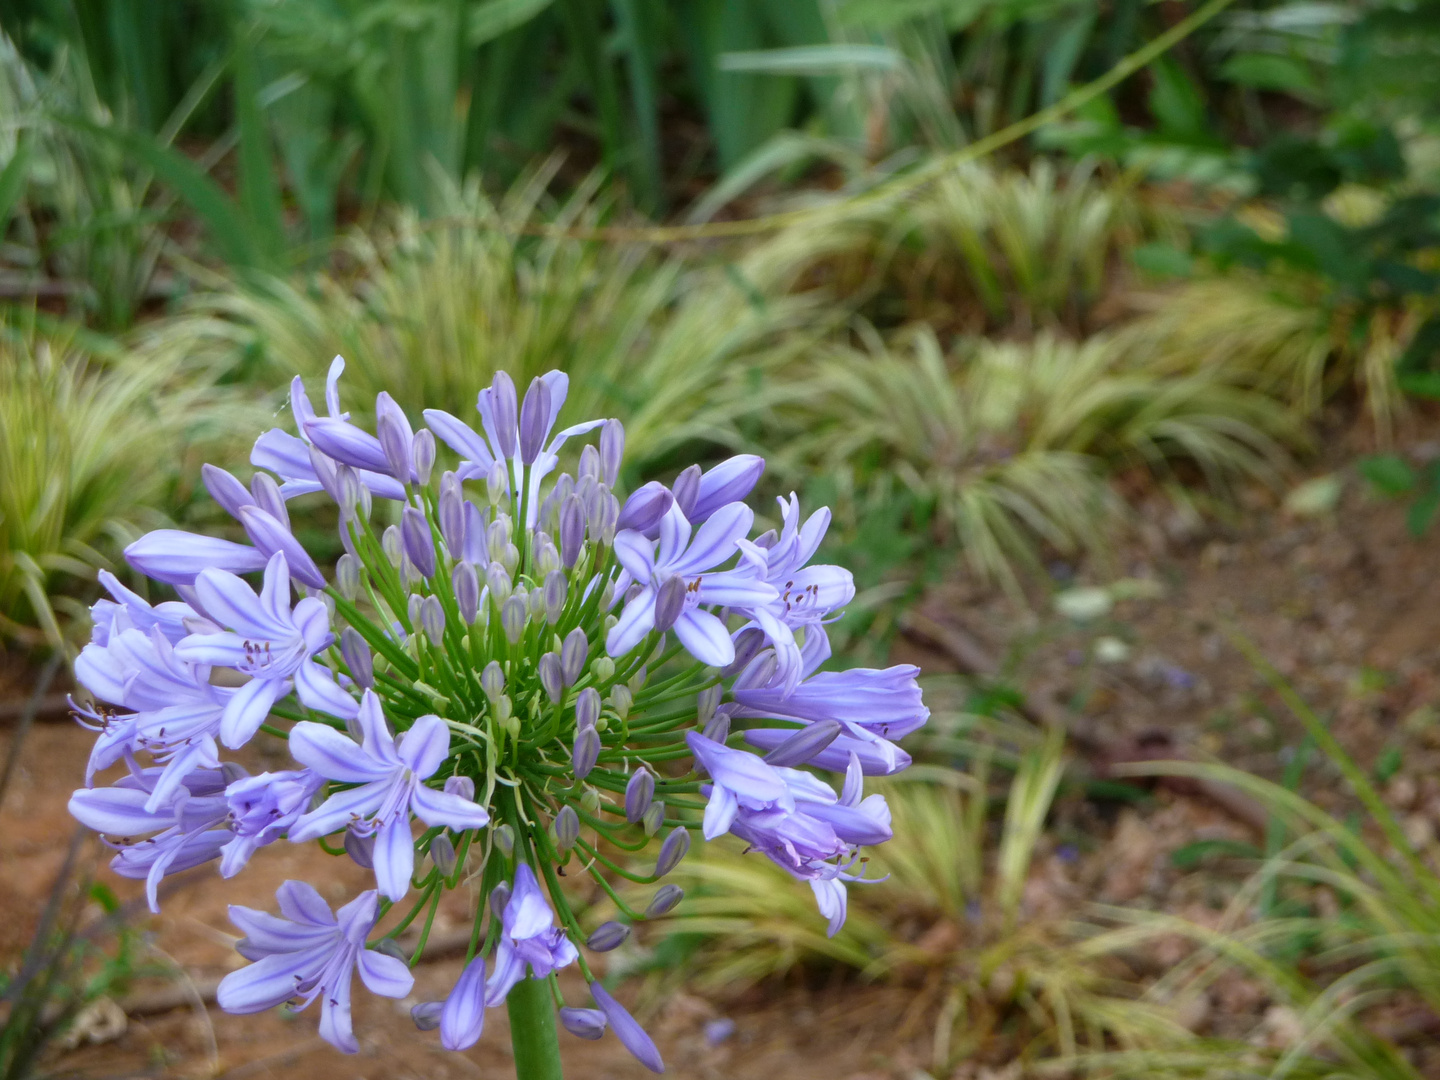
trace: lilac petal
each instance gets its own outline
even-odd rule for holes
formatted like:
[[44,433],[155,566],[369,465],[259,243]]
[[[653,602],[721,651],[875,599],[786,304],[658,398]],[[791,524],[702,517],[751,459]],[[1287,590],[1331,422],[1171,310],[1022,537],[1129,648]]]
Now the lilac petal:
[[311,447],[301,439],[279,429],[270,429],[258,437],[251,451],[250,460],[255,467],[271,471],[284,478],[279,491],[287,499],[322,490],[311,456]]
[[659,521],[659,546],[656,558],[657,563],[673,569],[680,558],[691,538],[692,528],[677,499]]
[[283,953],[265,957],[224,977],[217,990],[217,1002],[224,1011],[234,1014],[250,1014],[265,1011],[294,997],[297,980],[312,977],[324,963],[325,954],[318,949],[295,953]]
[[614,552],[617,560],[635,579],[643,584],[649,583],[653,577],[655,563],[654,544],[637,531],[626,530],[617,533],[614,542]]
[[339,831],[355,820],[368,818],[379,810],[389,792],[389,786],[384,783],[373,783],[336,793],[314,810],[301,816],[288,831],[288,838],[293,843],[300,843]]
[[[812,767],[827,771],[838,772],[847,770],[852,754],[859,762],[864,775],[869,776],[891,775],[905,770],[911,763],[911,757],[897,746],[883,739],[867,742],[843,735],[809,762]],[[763,751],[769,751],[778,746],[794,732],[794,728],[757,728],[744,731],[745,741]]]
[[616,625],[612,627],[606,638],[606,650],[612,657],[624,655],[639,644],[654,626],[654,590],[647,586],[624,608]]
[[77,680],[97,697],[113,704],[124,704],[126,669],[119,659],[97,644],[87,644],[75,662],[74,669]]
[[441,1043],[445,1049],[455,1051],[467,1049],[478,1041],[483,1032],[485,1004],[484,985],[486,974],[486,963],[483,956],[476,956],[467,964],[443,1005],[440,1020]]
[[386,475],[390,474],[390,464],[378,439],[343,420],[322,417],[306,421],[303,426],[304,433],[317,448],[336,460],[353,467]]
[[708,612],[693,608],[682,613],[672,625],[676,636],[694,658],[704,664],[717,667],[727,667],[734,659],[734,645],[724,624],[718,617]]
[[72,795],[68,807],[70,814],[83,824],[95,831],[116,838],[139,836],[158,831],[169,826],[174,818],[169,814],[158,814],[144,809],[150,793],[144,790],[131,788],[104,788],[100,789],[78,789]]
[[674,501],[673,494],[656,480],[643,485],[627,498],[617,520],[617,527],[620,531],[633,530],[645,533],[655,527],[669,510]]
[[486,809],[473,802],[454,794],[429,788],[422,785],[416,788],[411,798],[411,809],[428,826],[445,826],[458,831],[473,828],[481,828],[487,825],[490,819]]
[[251,949],[262,955],[274,953],[293,953],[332,942],[335,934],[333,919],[329,925],[312,925],[300,924],[267,912],[238,905],[230,905],[228,911],[230,920],[248,942]]
[[238,668],[248,665],[253,655],[245,648],[252,639],[237,633],[221,632],[217,633],[194,634],[182,639],[175,648],[175,655],[183,662],[194,665]]
[[393,901],[401,901],[408,891],[414,868],[414,848],[408,812],[403,811],[379,829],[374,854],[374,870],[380,893]]
[[653,1041],[643,1029],[633,1018],[598,982],[590,983],[591,993],[619,1040],[641,1064],[651,1071],[657,1073],[664,1073],[664,1063]]
[[835,804],[831,805],[807,803],[803,805],[806,813],[829,824],[840,839],[848,844],[870,846],[885,842],[893,837],[893,831],[887,823],[857,807]]
[[348,783],[369,783],[386,780],[394,774],[393,766],[377,761],[364,753],[350,737],[325,724],[302,720],[294,726],[289,735],[289,749],[295,760],[327,778]]
[[329,1043],[345,1053],[357,1053],[360,1046],[354,1036],[351,1013],[351,993],[352,971],[346,968],[334,985],[327,985],[322,998],[321,1013],[318,1034]]
[[268,715],[272,706],[288,692],[289,684],[284,680],[253,678],[232,696],[221,715],[219,731],[222,741],[227,748],[235,749],[246,744],[254,735]]
[[162,529],[149,532],[125,548],[124,552],[127,562],[136,570],[154,580],[170,584],[190,585],[202,570],[216,568],[236,573],[254,572],[263,569],[267,561],[267,555],[258,549],[218,538],[189,533],[177,530]]
[[481,436],[461,420],[442,410],[428,409],[422,413],[432,431],[463,459],[479,467],[484,476],[493,466],[495,459],[492,450]]
[[301,703],[307,707],[344,719],[352,719],[358,715],[358,703],[336,683],[328,669],[324,668],[313,660],[306,660],[298,668],[295,675],[295,688]]
[[330,907],[316,889],[306,882],[295,880],[286,880],[277,891],[276,896],[281,914],[288,920],[300,924],[334,929],[337,924]]
[[418,718],[413,725],[397,742],[397,753],[399,758],[421,781],[431,776],[448,755],[450,738],[448,728],[444,720],[432,713]]
[[789,806],[791,802],[789,790],[780,774],[754,754],[726,747],[692,731],[686,734],[686,743],[717,784],[734,791],[741,805],[756,809],[778,804]]
[[754,488],[765,468],[765,460],[755,455],[735,455],[707,471],[700,478],[697,495],[690,516],[693,522],[703,522],[717,510],[724,505],[744,499]]
[[863,791],[863,769],[859,757],[852,751],[848,762],[844,784],[840,798],[841,803],[848,806],[858,805]]
[[779,596],[773,586],[742,571],[703,574],[699,579],[698,598],[700,603],[745,608],[772,603]]
[[226,470],[207,463],[202,466],[202,479],[211,496],[233,517],[238,519],[240,510],[245,506],[255,504],[251,494],[239,480]]
[[684,555],[672,568],[675,572],[687,574],[701,572],[728,560],[736,553],[736,541],[748,534],[754,519],[754,512],[743,503],[733,502],[720,507],[697,531]]
[[713,787],[703,817],[703,834],[706,840],[712,840],[728,831],[733,823],[738,812],[738,803],[734,794],[730,789],[722,786]]
[[371,993],[397,999],[406,997],[413,988],[414,980],[406,963],[396,957],[374,950],[363,949],[358,953],[357,967],[362,980]]
[[378,896],[375,890],[368,890],[361,893],[345,904],[336,913],[336,919],[342,935],[350,944],[358,948],[363,946],[368,935],[377,920],[379,903]]
[[[196,577],[194,584],[197,596],[209,616],[217,622],[245,638],[264,640],[283,640],[293,636],[294,630],[287,618],[279,618],[245,581],[234,574],[223,570],[207,569]],[[274,580],[288,566],[285,556],[278,552],[266,560],[266,580]]]
[[553,915],[541,889],[533,869],[527,863],[520,863],[516,869],[511,894],[506,906],[503,921],[506,934],[515,938],[532,938],[544,933],[553,926]]
[[828,919],[827,936],[834,937],[843,926],[846,918],[848,897],[844,884],[836,878],[826,879],[811,879],[810,884],[815,895],[820,913]]
[[312,588],[323,589],[327,583],[313,559],[299,543],[284,523],[257,506],[241,507],[240,520],[248,535],[257,548],[270,554],[283,553],[294,577]]
[[495,1007],[502,1003],[515,984],[525,977],[526,962],[517,952],[507,937],[502,937],[496,952],[495,968],[487,982],[484,1003],[487,1007]]

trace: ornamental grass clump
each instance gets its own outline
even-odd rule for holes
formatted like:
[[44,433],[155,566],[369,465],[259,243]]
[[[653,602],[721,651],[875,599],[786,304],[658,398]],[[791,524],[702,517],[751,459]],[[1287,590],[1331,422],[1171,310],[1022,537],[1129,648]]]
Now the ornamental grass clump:
[[[110,577],[75,672],[97,700],[75,710],[98,733],[85,786],[72,796],[71,811],[115,847],[114,871],[145,881],[152,909],[164,875],[217,859],[222,876],[235,876],[261,846],[312,841],[373,871],[376,885],[333,912],[312,885],[290,880],[277,893],[280,915],[232,906],[247,966],[222,981],[218,1003],[238,1014],[320,999],[320,1034],[343,1051],[357,1050],[348,1007],[354,974],[377,995],[407,997],[443,891],[479,882],[464,972],[446,999],[416,1005],[414,1021],[454,1051],[477,1042],[488,1008],[507,1002],[521,1077],[559,1076],[555,1020],[582,1039],[612,1031],[651,1070],[664,1067],[652,1040],[594,978],[584,953],[618,947],[634,922],[667,914],[682,900],[680,888],[662,884],[639,912],[621,900],[611,878],[652,885],[682,862],[695,828],[708,840],[730,832],[810,886],[832,935],[845,923],[848,882],[864,880],[863,849],[892,835],[884,797],[863,794],[864,776],[896,773],[910,762],[895,742],[927,721],[913,667],[820,672],[829,654],[826,623],[855,593],[845,568],[810,564],[830,520],[826,509],[803,519],[795,496],[781,502],[781,528],[750,538],[755,515],[744,503],[765,465],[747,454],[616,497],[625,433],[617,420],[591,420],[553,432],[569,386],[562,372],[536,377],[521,403],[504,372],[478,398],[482,432],[449,413],[427,409],[419,431],[385,392],[375,401],[376,433],[355,426],[340,408],[336,359],[319,416],[297,377],[290,400],[299,435],[272,429],[256,440],[249,485],[214,465],[203,470],[208,491],[243,526],[249,545],[167,529],[148,534],[125,549],[132,568],[174,588],[180,599],[152,604]],[[325,572],[290,531],[289,500],[324,493],[338,505],[343,556]],[[567,869],[592,875],[623,917],[584,935],[559,882]],[[252,776],[221,754],[262,736],[287,740],[296,768]],[[589,984],[594,1008],[565,1004],[554,972],[575,964]],[[651,874],[633,868],[654,837],[663,837]],[[393,525],[379,526],[375,499],[398,503]],[[96,774],[115,765],[126,772],[112,787],[94,787]],[[420,936],[408,958],[396,939],[414,925]],[[807,767],[844,773],[839,793]]]

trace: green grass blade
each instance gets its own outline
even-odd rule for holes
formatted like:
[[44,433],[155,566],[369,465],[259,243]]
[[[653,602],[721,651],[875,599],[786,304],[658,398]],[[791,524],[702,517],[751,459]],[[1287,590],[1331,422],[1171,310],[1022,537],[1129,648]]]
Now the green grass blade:
[[239,131],[239,197],[242,210],[249,222],[267,261],[278,262],[285,247],[284,221],[280,190],[275,174],[266,123],[260,106],[254,54],[249,41],[238,45],[234,85],[235,105]]
[[3,235],[8,225],[14,208],[24,191],[28,177],[28,169],[33,146],[33,135],[27,128],[18,135],[14,152],[10,160],[0,172],[0,235]]

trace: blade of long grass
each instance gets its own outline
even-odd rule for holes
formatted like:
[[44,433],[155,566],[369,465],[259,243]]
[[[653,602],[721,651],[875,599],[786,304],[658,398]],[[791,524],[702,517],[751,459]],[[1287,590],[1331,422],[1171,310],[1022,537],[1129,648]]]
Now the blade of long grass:
[[267,262],[279,262],[285,247],[284,220],[280,189],[275,175],[267,126],[259,101],[259,88],[253,47],[247,39],[237,44],[234,86],[235,106],[239,131],[239,203],[259,248]]
[[4,235],[15,206],[25,191],[33,145],[33,132],[25,128],[17,135],[15,148],[10,160],[0,172],[0,236]]

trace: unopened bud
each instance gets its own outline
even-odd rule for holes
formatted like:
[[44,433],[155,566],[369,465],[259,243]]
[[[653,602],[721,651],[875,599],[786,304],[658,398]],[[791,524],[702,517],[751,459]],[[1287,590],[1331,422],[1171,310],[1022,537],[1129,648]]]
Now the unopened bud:
[[[507,859],[513,856],[515,839],[513,827],[508,824],[503,824],[494,829],[493,835],[494,843]],[[506,893],[508,898],[508,887],[506,887]]]
[[[511,893],[511,889],[508,882],[498,882],[491,892],[488,901],[493,915],[498,918],[503,916],[505,908],[508,904]],[[513,833],[512,831],[509,850],[502,846],[502,851],[508,858],[513,847]],[[497,830],[496,838],[498,846],[500,839],[500,830]],[[505,824],[501,829],[508,829],[511,827]]]
[[492,382],[490,400],[491,415],[498,449],[505,458],[513,457],[518,447],[517,394],[513,381],[508,373],[502,370],[495,373]]
[[702,734],[707,738],[719,743],[724,743],[729,736],[732,718],[727,706],[723,706],[716,709],[709,721],[703,727]]
[[415,506],[407,506],[403,512],[401,530],[403,550],[423,577],[428,579],[434,575],[436,564],[434,541],[429,524],[423,512]]
[[480,592],[478,577],[473,564],[465,561],[457,562],[452,571],[452,584],[460,616],[467,625],[473,625],[478,617]]
[[457,866],[457,854],[453,843],[446,834],[442,832],[431,839],[429,847],[429,856],[443,878],[450,878]]
[[546,577],[542,594],[545,620],[552,625],[558,622],[564,611],[568,595],[568,580],[563,572],[555,568]]
[[486,572],[486,584],[493,603],[499,608],[510,598],[513,588],[511,573],[500,562],[490,562]]
[[493,705],[496,721],[508,730],[508,723],[513,717],[513,702],[507,694],[501,694],[494,700]]
[[607,683],[613,678],[615,669],[614,661],[609,657],[602,654],[590,666],[591,673],[598,683]]
[[735,644],[735,660],[721,671],[721,675],[728,678],[744,669],[759,653],[766,643],[765,634],[754,627],[742,630],[737,636]]
[[367,869],[373,869],[373,854],[375,843],[375,833],[362,836],[347,828],[343,842],[344,849],[354,862],[362,868]]
[[655,800],[647,808],[641,820],[642,827],[647,836],[655,836],[663,825],[665,818],[665,805],[663,800]]
[[697,723],[703,726],[712,718],[723,694],[723,686],[718,683],[701,691],[697,696]]
[[602,427],[599,443],[600,480],[613,490],[618,479],[624,451],[625,435],[623,426],[619,420],[609,418]]
[[558,1017],[562,1025],[569,1033],[587,1040],[598,1040],[604,1035],[607,1025],[607,1018],[601,1010],[570,1007],[566,1006],[558,1009]]
[[486,477],[487,498],[492,507],[496,505],[508,494],[508,476],[505,464],[500,461],[495,461]]
[[630,926],[614,921],[606,921],[590,934],[586,941],[587,948],[596,952],[605,952],[613,950],[627,940],[630,934]]
[[558,703],[561,699],[564,692],[564,686],[561,670],[560,657],[551,651],[541,656],[538,665],[538,673],[541,684],[547,695],[553,703]]
[[371,689],[374,685],[372,653],[362,636],[352,627],[347,626],[341,633],[341,653],[351,678],[360,689]]
[[376,434],[389,466],[390,473],[407,485],[411,481],[412,465],[413,433],[403,411],[388,393],[382,391],[376,398]]
[[540,454],[546,436],[550,429],[551,419],[550,415],[551,397],[548,383],[542,377],[536,377],[530,384],[521,407],[519,422],[519,444],[521,459],[526,466],[532,464]]
[[491,552],[499,552],[504,546],[512,541],[512,524],[509,515],[500,512],[487,528],[487,544]]
[[679,886],[671,884],[660,887],[645,910],[646,918],[655,918],[663,915],[674,909],[684,897],[684,890]]
[[285,501],[275,480],[267,473],[257,471],[252,477],[250,490],[256,505],[276,519],[289,531],[290,521]]
[[513,576],[519,564],[520,553],[517,546],[512,542],[506,544],[500,554],[500,561],[508,573]]
[[652,803],[655,790],[655,780],[653,774],[642,767],[633,773],[627,785],[625,793],[625,815],[628,822],[632,824],[639,823]]
[[408,964],[409,958],[405,951],[394,938],[384,937],[375,943],[374,950]]
[[420,628],[420,614],[424,599],[420,594],[412,593],[408,596],[407,603],[407,616],[412,628]]
[[648,670],[646,665],[642,665],[626,682],[625,686],[628,690],[632,697],[640,691],[645,686],[648,676]]
[[662,633],[670,629],[684,609],[688,586],[687,581],[682,577],[676,575],[668,578],[659,586],[656,595],[654,613],[654,630]]
[[595,816],[600,811],[600,799],[598,791],[594,788],[587,785],[583,791],[580,800],[581,809],[591,816]]
[[419,1031],[432,1031],[439,1027],[445,1001],[428,1001],[415,1004],[411,1010],[412,1020]]
[[[521,726],[519,718],[512,715],[510,715],[500,721],[500,726],[505,733],[511,740],[518,741],[520,736]],[[501,699],[504,700],[508,702],[508,699]]]
[[361,589],[360,566],[359,561],[354,555],[347,553],[340,557],[336,566],[336,585],[342,596],[347,600],[353,602],[357,599]]
[[443,642],[446,619],[444,611],[438,597],[431,595],[426,597],[422,603],[420,611],[420,624],[426,636],[434,648],[440,648]]
[[402,558],[403,550],[400,529],[397,525],[389,525],[382,533],[381,544],[382,550],[391,565],[398,568]]
[[658,482],[652,480],[630,494],[619,513],[618,528],[646,532],[657,525],[673,503],[674,497],[671,492]]
[[447,471],[442,475],[437,508],[437,514],[442,538],[452,559],[464,558],[467,535],[467,515],[465,511],[466,501],[463,495],[460,481],[454,472]]
[[592,771],[595,766],[601,747],[600,737],[594,725],[580,727],[577,731],[572,754],[572,766],[575,777],[582,780]]
[[528,605],[524,594],[511,596],[503,605],[501,611],[501,625],[508,642],[513,645],[519,642],[524,633],[528,612]]
[[578,841],[580,823],[577,814],[573,807],[566,805],[557,814],[552,824],[553,838],[557,848],[561,853],[568,852]]
[[553,542],[547,533],[541,532],[536,535],[535,546],[534,564],[538,575],[542,580],[560,568],[561,562],[560,556]]
[[[344,517],[350,517],[356,514],[357,509],[362,509],[362,493],[365,489],[355,469],[345,464],[337,464],[335,471],[335,480],[339,495],[338,503]],[[363,508],[368,510],[368,504]]]
[[581,478],[591,478],[598,482],[601,478],[599,452],[593,444],[586,444],[581,451],[576,475]]
[[834,720],[822,720],[810,724],[790,736],[764,756],[763,760],[773,767],[791,768],[806,764],[836,740],[842,729],[841,724]]
[[470,776],[456,775],[448,778],[445,782],[443,790],[448,794],[455,795],[469,802],[474,802],[476,790],[474,781]]
[[629,711],[633,703],[633,694],[625,685],[619,685],[612,688],[609,698],[609,703],[612,710],[621,721],[627,719]]
[[593,727],[600,714],[601,706],[600,695],[594,687],[587,687],[581,691],[577,697],[575,705],[575,712],[577,728]]
[[504,691],[506,682],[504,673],[498,661],[490,660],[481,672],[481,688],[493,703]]
[[573,685],[583,673],[588,651],[588,640],[583,629],[576,627],[567,634],[561,647],[561,667],[563,679],[566,686]]
[[692,465],[679,474],[671,487],[675,502],[688,520],[692,516],[699,491],[699,486],[702,473],[699,465]]
[[687,854],[690,846],[690,837],[689,830],[682,826],[672,829],[661,846],[655,869],[655,877],[662,877],[674,870]]
[[579,496],[571,494],[560,505],[559,528],[561,560],[566,569],[573,568],[578,558],[584,543],[586,524],[586,517],[583,503]]
[[423,428],[414,434],[412,445],[412,466],[417,482],[422,486],[428,485],[436,458],[436,444],[434,436],[430,430]]

